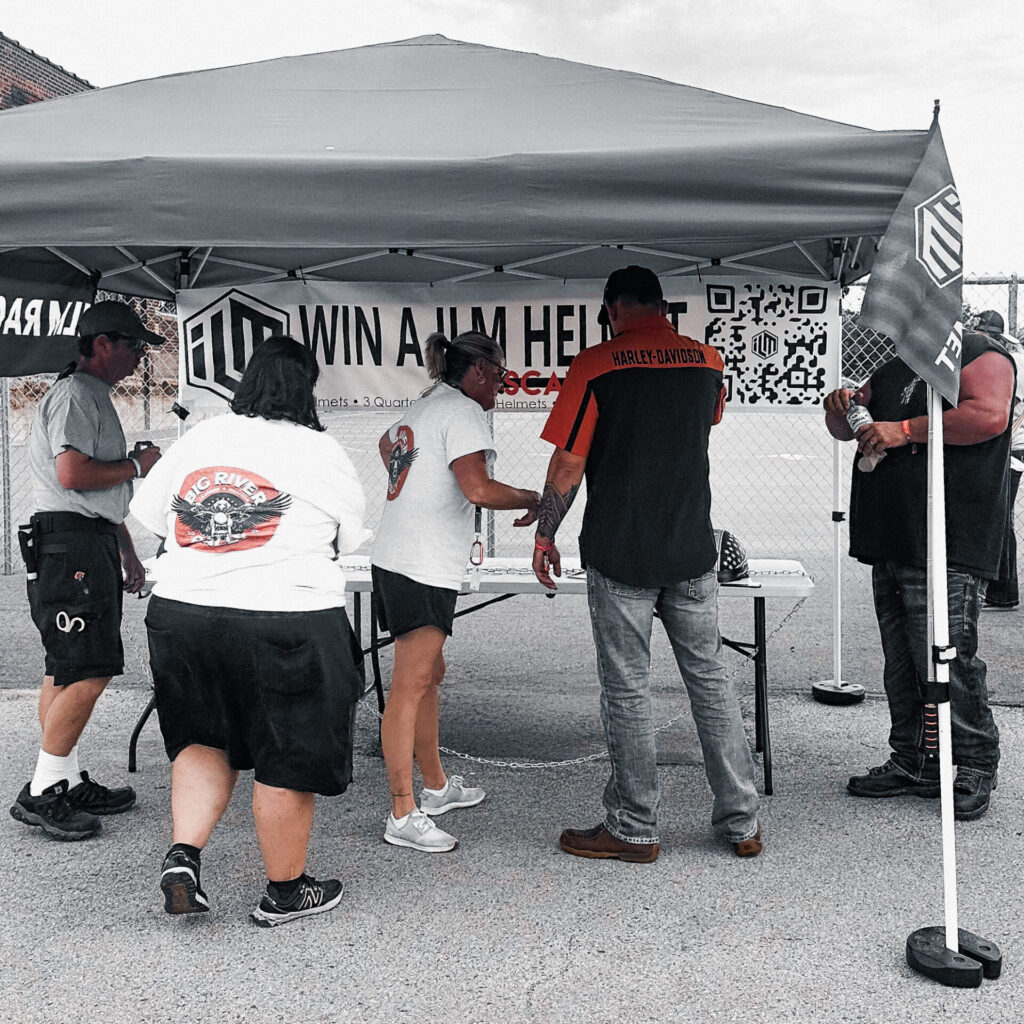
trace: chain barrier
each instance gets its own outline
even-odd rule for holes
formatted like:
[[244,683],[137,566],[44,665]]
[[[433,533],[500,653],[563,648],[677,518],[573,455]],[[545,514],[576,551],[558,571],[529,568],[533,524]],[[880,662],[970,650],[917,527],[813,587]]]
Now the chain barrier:
[[[438,745],[440,752],[465,761],[492,767],[511,769],[536,769],[559,768],[586,764],[606,759],[608,755],[607,750],[574,758],[555,761],[507,761],[475,755]],[[780,631],[785,624],[799,609],[807,599],[802,597],[766,637],[766,646]],[[688,715],[690,711],[684,711],[653,729],[655,735],[667,730]],[[359,710],[381,721],[383,715],[374,707],[361,701],[358,705]],[[749,652],[739,651],[747,661],[752,660],[757,656],[758,648],[751,648]],[[364,697],[372,692],[372,686],[363,692]],[[798,573],[783,572],[778,574],[783,575],[789,574],[802,575]]]

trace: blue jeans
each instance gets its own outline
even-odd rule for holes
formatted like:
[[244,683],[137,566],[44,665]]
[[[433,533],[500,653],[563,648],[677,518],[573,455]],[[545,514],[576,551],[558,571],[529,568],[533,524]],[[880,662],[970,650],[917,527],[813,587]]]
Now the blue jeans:
[[[890,709],[892,761],[902,772],[917,780],[935,780],[938,776],[938,754],[925,748],[922,685],[927,681],[930,656],[927,623],[927,571],[894,563],[881,563],[872,567],[874,600],[884,656],[884,683]],[[993,776],[999,761],[999,733],[988,704],[985,663],[977,655],[978,638],[977,625],[985,581],[966,573],[947,570],[949,642],[957,648],[957,657],[949,666],[949,687],[953,761],[961,773]]]
[[706,776],[714,796],[712,825],[730,841],[737,842],[756,835],[759,800],[754,784],[752,760],[737,697],[725,673],[718,622],[718,586],[716,572],[661,588],[643,588],[619,583],[587,567],[588,596],[601,690],[601,714],[612,770],[604,792],[605,826],[612,835],[630,843],[658,842],[657,815],[660,794],[649,690],[650,640],[655,608],[661,617],[690,699],[692,712],[703,752]]

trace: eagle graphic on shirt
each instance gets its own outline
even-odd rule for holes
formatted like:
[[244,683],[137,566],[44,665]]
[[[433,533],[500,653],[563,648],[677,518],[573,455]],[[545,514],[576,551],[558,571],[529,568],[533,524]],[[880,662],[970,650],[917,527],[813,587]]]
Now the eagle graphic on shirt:
[[210,551],[243,550],[261,546],[269,541],[276,531],[281,517],[291,505],[292,499],[289,494],[279,491],[257,474],[231,467],[207,467],[189,474],[171,501],[171,510],[175,516],[175,536],[178,546]]
[[403,425],[398,428],[397,439],[391,451],[388,467],[388,487],[387,500],[394,500],[400,493],[410,468],[418,455],[418,450],[414,445],[414,436],[410,427]]

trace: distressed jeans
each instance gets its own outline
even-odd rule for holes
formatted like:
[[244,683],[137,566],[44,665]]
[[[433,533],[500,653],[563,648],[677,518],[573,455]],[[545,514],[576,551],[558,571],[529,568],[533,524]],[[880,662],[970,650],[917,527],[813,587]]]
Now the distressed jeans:
[[686,688],[703,753],[705,772],[714,797],[711,823],[728,841],[737,842],[756,835],[759,799],[754,783],[752,758],[745,734],[739,702],[725,672],[718,622],[718,585],[715,572],[660,588],[644,588],[619,583],[587,567],[587,589],[601,691],[600,710],[612,769],[604,792],[605,826],[612,835],[631,843],[659,842],[657,816],[660,792],[650,701],[650,641],[655,608],[661,617]]
[[[902,772],[917,780],[935,780],[938,776],[938,754],[925,748],[923,684],[927,681],[930,655],[927,627],[927,571],[894,563],[880,563],[871,568],[874,600],[884,656],[884,683],[890,709],[892,761]],[[985,662],[977,657],[978,635],[977,622],[985,585],[981,579],[966,573],[947,570],[949,643],[957,648],[957,658],[949,664],[949,687],[952,742],[952,759],[959,771],[984,776],[993,776],[999,761],[999,733],[988,703]]]

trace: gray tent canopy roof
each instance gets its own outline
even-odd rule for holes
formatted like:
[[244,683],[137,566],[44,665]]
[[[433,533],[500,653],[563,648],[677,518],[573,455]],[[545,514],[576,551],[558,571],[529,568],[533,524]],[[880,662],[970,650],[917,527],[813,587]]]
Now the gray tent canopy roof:
[[645,262],[661,274],[771,273],[848,282],[869,273],[876,247],[924,153],[928,131],[873,131],[640,75],[433,36],[145,80],[0,112],[0,262],[36,266],[49,260],[76,267],[107,290],[167,298],[179,287],[242,285],[284,279],[399,282],[599,277],[625,262]]

